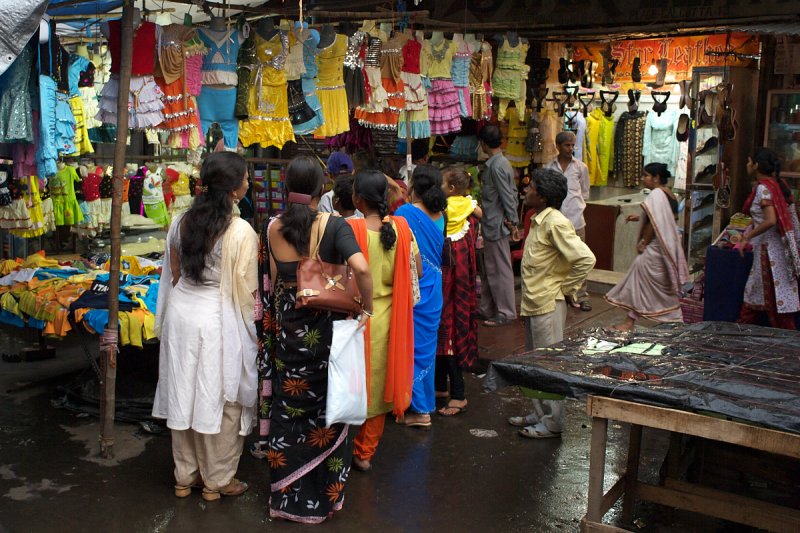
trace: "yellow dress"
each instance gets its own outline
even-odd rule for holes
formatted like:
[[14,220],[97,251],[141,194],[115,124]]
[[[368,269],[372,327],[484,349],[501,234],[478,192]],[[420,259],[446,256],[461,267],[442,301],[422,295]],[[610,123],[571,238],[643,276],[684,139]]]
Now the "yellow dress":
[[245,147],[258,143],[263,147],[274,146],[280,149],[288,141],[295,141],[294,133],[289,117],[288,105],[287,82],[284,67],[288,51],[288,35],[284,32],[280,32],[268,41],[255,34],[255,38],[258,63],[253,72],[254,83],[248,88],[248,119],[239,122],[239,139]]
[[343,76],[343,65],[347,49],[348,37],[342,34],[337,34],[333,43],[327,47],[320,50],[317,55],[318,77],[317,93],[322,109],[325,122],[314,132],[314,137],[330,137],[344,132],[349,131],[349,121],[347,96]]
[[[383,247],[380,240],[380,231],[367,230],[369,264],[372,276],[373,286],[373,311],[374,315],[370,320],[370,382],[369,401],[367,417],[372,417],[392,411],[393,404],[384,401],[384,395],[386,382],[389,344],[389,334],[392,312],[394,271],[396,246],[387,252]],[[415,239],[412,243],[412,253],[418,253],[418,247]]]
[[523,168],[528,166],[531,161],[531,155],[526,149],[526,142],[528,130],[528,122],[520,117],[517,108],[513,107],[508,109],[507,116],[509,120],[506,128],[506,143],[504,147],[504,154],[513,167]]
[[10,232],[19,237],[28,238],[32,238],[40,236],[44,234],[46,230],[46,226],[41,204],[42,204],[39,191],[37,176],[29,176],[23,179],[27,187],[23,194],[23,198],[27,206],[30,220],[28,228],[24,229],[11,229]]

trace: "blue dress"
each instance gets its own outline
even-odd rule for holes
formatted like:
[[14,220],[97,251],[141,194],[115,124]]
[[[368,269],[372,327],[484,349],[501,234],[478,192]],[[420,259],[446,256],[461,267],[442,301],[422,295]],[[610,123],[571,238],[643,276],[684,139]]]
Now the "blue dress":
[[414,377],[411,404],[409,411],[417,413],[432,413],[435,409],[434,371],[437,347],[438,331],[443,302],[441,260],[444,241],[444,216],[435,222],[420,209],[409,203],[398,208],[395,214],[406,219],[418,244],[422,266],[422,275],[419,280],[421,299],[414,308]]

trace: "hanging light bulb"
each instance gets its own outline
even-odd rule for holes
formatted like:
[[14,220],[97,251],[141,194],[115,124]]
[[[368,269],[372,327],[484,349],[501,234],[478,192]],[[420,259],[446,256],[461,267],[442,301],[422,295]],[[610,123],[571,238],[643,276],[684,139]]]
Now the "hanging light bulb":
[[656,65],[655,59],[651,60],[651,64],[648,68],[648,74],[652,76],[654,76],[658,73],[658,69]]

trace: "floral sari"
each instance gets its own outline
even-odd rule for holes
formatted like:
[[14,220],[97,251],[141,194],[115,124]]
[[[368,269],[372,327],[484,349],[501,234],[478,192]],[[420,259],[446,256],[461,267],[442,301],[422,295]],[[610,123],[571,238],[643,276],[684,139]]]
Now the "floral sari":
[[350,471],[353,441],[347,425],[337,424],[325,428],[325,409],[327,390],[327,369],[332,337],[332,321],[344,317],[333,313],[304,308],[295,309],[296,293],[293,280],[284,280],[278,275],[272,276],[267,226],[262,232],[259,250],[259,275],[263,308],[258,365],[261,386],[260,435],[267,439],[267,460],[269,464],[271,485],[270,516],[305,523],[319,523],[343,507],[344,487]]

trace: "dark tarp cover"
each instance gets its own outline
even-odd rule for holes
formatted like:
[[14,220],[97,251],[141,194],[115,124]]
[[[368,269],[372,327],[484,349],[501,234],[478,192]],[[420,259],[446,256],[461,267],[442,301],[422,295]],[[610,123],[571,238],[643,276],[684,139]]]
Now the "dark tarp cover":
[[[711,413],[794,433],[800,433],[800,332],[723,322],[703,322],[694,324],[670,324],[631,333],[624,333],[603,329],[591,329],[553,346],[516,355],[491,363],[484,382],[486,389],[494,390],[513,384],[578,398],[591,394],[686,410]],[[620,345],[613,349],[605,342]]]

